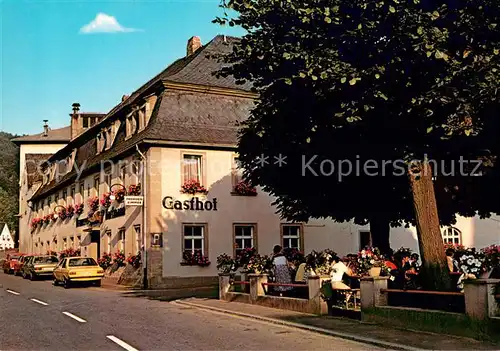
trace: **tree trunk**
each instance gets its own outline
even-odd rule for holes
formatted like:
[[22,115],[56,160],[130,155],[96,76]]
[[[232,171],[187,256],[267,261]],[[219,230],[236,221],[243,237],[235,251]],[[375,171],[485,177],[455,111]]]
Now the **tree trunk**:
[[387,220],[382,214],[379,216],[375,216],[370,219],[370,230],[372,238],[372,243],[373,247],[377,247],[381,252],[381,253],[385,254],[389,253],[391,248],[390,245],[390,226],[388,218]]
[[426,159],[413,165],[409,173],[409,177],[412,191],[420,251],[423,264],[425,278],[423,282],[425,288],[432,288],[440,290],[449,288],[449,275],[447,269],[447,263],[440,228],[436,200],[432,178],[432,168]]

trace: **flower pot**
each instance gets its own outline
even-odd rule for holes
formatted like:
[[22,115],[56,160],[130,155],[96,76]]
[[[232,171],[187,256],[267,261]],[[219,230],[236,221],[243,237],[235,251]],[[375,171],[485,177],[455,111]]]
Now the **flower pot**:
[[381,271],[381,267],[371,267],[369,271],[369,275],[372,277],[376,277],[380,276]]
[[483,272],[480,276],[479,278],[482,279],[488,279],[490,276],[493,270],[494,269],[491,269],[486,272]]

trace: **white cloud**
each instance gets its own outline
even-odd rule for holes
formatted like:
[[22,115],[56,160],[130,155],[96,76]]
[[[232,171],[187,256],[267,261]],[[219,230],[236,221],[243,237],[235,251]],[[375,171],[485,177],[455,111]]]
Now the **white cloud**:
[[120,33],[140,31],[140,30],[132,28],[128,28],[124,27],[117,21],[115,17],[102,13],[98,13],[93,21],[85,25],[80,29],[80,33],[88,34],[91,33]]

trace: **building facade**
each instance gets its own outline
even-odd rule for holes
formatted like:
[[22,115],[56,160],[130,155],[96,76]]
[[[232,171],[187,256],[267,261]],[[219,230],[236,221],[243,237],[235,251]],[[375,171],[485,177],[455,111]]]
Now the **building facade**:
[[[20,198],[21,205],[20,231],[21,251],[42,253],[70,248],[81,249],[83,255],[99,258],[106,253],[124,252],[125,256],[136,254],[146,245],[148,256],[147,266],[150,286],[156,287],[177,285],[187,281],[203,284],[217,275],[216,258],[223,253],[235,255],[242,249],[254,247],[262,254],[270,254],[274,245],[279,244],[306,252],[331,248],[341,254],[356,252],[371,242],[369,227],[323,220],[313,220],[307,223],[287,223],[282,221],[271,204],[274,199],[260,189],[249,188],[242,181],[236,153],[238,123],[247,118],[256,98],[249,85],[237,85],[232,78],[216,78],[212,73],[222,66],[212,54],[227,52],[235,39],[218,35],[204,47],[196,36],[188,41],[187,55],[176,61],[129,96],[124,96],[121,102],[104,116],[80,113],[78,104],[73,105],[69,141],[47,149],[46,158],[40,160],[37,174],[23,177]],[[396,228],[391,233],[392,247],[404,246],[418,249],[414,229]],[[211,264],[196,262],[190,256],[199,251]],[[126,204],[125,194],[138,196],[139,202]],[[490,228],[498,243],[499,230]],[[466,245],[468,239],[461,232],[460,239]],[[29,173],[26,166],[21,165],[23,173]],[[493,243],[490,236],[484,246]],[[463,224],[470,233],[470,224]],[[24,140],[16,140],[23,147]],[[450,239],[456,233],[452,229]]]
[[14,240],[12,235],[9,229],[7,224],[3,223],[0,223],[0,250],[4,250],[13,249],[15,246]]

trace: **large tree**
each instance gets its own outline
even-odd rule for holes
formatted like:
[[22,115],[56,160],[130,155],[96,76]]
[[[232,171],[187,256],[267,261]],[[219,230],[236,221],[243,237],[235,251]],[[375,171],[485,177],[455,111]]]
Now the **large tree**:
[[[435,202],[446,204],[440,207],[441,223],[452,222],[455,214],[474,215],[478,209],[486,216],[498,206],[489,200],[487,204],[466,189],[486,189],[478,178],[448,173],[452,163],[483,158],[494,162],[498,149],[494,136],[499,130],[496,122],[499,69],[499,5],[494,0],[432,1],[305,0],[299,1],[261,0],[230,0],[222,2],[222,8],[234,11],[235,15],[218,18],[216,22],[244,28],[248,32],[225,59],[230,65],[219,73],[251,81],[260,98],[250,117],[243,125],[239,145],[239,153],[248,178],[276,197],[279,210],[286,218],[302,220],[312,217],[330,217],[338,221],[353,220],[359,223],[378,220],[376,228],[386,228],[385,222],[417,224],[422,254],[426,264],[444,266],[444,253],[436,243],[441,241]],[[339,178],[338,169],[329,177],[331,164],[325,160],[361,165],[361,169]],[[287,165],[268,164],[262,167],[255,160],[262,154],[272,157],[280,153],[287,156]],[[421,174],[402,172],[402,166],[409,164]],[[430,170],[438,173],[435,195]],[[468,163],[461,173],[471,172],[475,165]],[[367,161],[371,167],[368,172],[362,168]],[[426,162],[426,157],[439,163]]]

